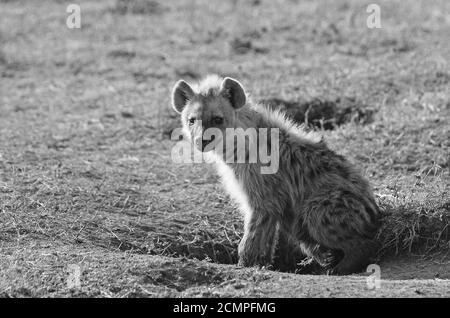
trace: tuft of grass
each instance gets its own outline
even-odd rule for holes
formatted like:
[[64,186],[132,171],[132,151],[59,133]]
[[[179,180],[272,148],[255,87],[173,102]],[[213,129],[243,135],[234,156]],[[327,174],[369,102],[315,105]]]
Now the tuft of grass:
[[[427,255],[441,250],[447,254],[450,250],[450,187],[427,186],[425,190],[421,184],[416,180],[415,186],[411,191],[405,192],[400,190],[394,185],[391,189],[391,193],[380,196],[379,203],[383,216],[384,221],[378,237],[382,245],[379,255],[406,253],[413,253]],[[448,174],[443,174],[442,178],[448,178]]]

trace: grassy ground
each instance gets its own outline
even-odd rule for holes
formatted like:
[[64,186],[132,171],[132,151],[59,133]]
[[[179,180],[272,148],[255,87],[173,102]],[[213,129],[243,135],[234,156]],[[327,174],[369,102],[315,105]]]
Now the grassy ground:
[[[291,275],[212,264],[232,264],[236,262],[236,247],[243,229],[240,216],[222,189],[212,168],[204,165],[179,165],[172,162],[170,132],[180,123],[169,107],[171,85],[179,78],[193,80],[212,72],[239,78],[257,100],[280,99],[298,120],[306,120],[302,109],[317,110],[308,122],[321,129],[330,146],[357,164],[372,183],[386,220],[378,238],[384,244],[379,256],[390,261],[401,255],[421,255],[449,273],[450,229],[450,43],[450,3],[446,1],[378,1],[381,8],[382,29],[368,29],[366,8],[370,1],[205,1],[77,1],[81,8],[82,29],[67,29],[66,8],[71,1],[49,1],[0,0],[0,296],[130,296],[209,295],[206,291],[216,288],[216,295],[230,295],[221,286],[234,279],[244,280],[245,284],[236,295],[274,295],[254,292],[260,276],[266,275],[271,283],[284,275],[300,286],[314,280],[335,286],[337,295],[353,295],[359,293],[341,294],[353,282],[334,278]],[[68,264],[78,264],[83,267],[82,289],[70,290],[65,285]],[[406,296],[421,286],[436,283],[404,282]],[[319,289],[284,295],[312,296],[327,295]],[[445,295],[441,283],[437,283],[427,295]],[[198,284],[207,290],[193,291]],[[164,278],[153,277],[154,270]],[[390,295],[385,289],[380,296]]]

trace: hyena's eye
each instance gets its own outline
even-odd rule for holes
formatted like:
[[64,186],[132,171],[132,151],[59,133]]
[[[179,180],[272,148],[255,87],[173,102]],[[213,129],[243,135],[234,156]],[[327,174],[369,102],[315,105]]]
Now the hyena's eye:
[[196,119],[194,118],[189,118],[188,121],[189,125],[193,125],[194,124]]
[[223,124],[223,118],[221,117],[214,117],[212,121],[213,123],[214,124],[219,125]]

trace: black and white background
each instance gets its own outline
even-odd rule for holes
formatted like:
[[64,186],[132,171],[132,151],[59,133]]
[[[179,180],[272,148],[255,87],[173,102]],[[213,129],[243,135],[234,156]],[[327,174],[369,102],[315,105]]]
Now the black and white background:
[[[31,0],[0,0],[0,297],[412,297],[450,297],[450,183],[449,172],[450,122],[450,2],[446,0],[424,1],[338,1],[250,0],[219,1],[105,0],[95,1]],[[378,238],[382,244],[381,260],[372,272],[343,277],[287,274],[263,269],[237,268],[237,246],[243,230],[241,216],[222,188],[213,168],[205,164],[185,165],[172,162],[170,133],[181,124],[170,106],[170,88],[180,77],[193,82],[211,72],[240,79],[255,98],[282,108],[297,121],[321,132],[331,147],[359,166],[372,184],[385,221]]]

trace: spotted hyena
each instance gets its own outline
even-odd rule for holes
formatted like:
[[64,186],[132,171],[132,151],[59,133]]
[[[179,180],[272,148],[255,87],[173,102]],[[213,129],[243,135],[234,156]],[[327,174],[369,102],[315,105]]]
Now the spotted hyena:
[[[249,100],[242,86],[236,79],[210,76],[192,86],[182,80],[177,82],[172,91],[172,105],[181,116],[184,134],[192,141],[196,148],[214,158],[227,190],[239,204],[244,217],[244,234],[238,248],[239,264],[243,266],[275,266],[288,270],[295,268],[298,255],[307,255],[334,274],[348,274],[363,269],[377,250],[377,244],[374,239],[379,226],[379,211],[368,183],[354,167],[342,156],[329,149],[323,139],[315,132],[308,132],[287,118],[284,113],[272,110]],[[248,162],[253,143],[262,148],[261,138],[269,150],[277,150],[277,169],[270,173],[262,173],[262,161]],[[246,137],[246,142],[239,147],[233,142],[229,144],[229,131],[239,130],[246,132],[251,130],[265,131],[252,140]],[[277,138],[267,138],[269,131],[278,131]],[[244,154],[243,161],[237,160],[236,154],[240,149]],[[205,135],[209,128],[221,133]]]

